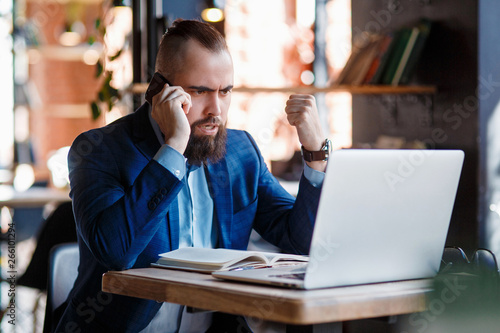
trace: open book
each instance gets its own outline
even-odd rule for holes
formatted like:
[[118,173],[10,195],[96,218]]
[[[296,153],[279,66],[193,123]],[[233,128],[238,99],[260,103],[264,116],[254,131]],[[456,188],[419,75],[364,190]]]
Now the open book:
[[304,263],[308,262],[308,256],[265,252],[227,249],[219,248],[215,249],[207,248],[199,248],[187,247],[161,254],[157,262],[151,265],[155,267],[170,268],[195,271],[209,273],[216,271],[227,270],[246,269],[267,267],[279,265],[286,265]]

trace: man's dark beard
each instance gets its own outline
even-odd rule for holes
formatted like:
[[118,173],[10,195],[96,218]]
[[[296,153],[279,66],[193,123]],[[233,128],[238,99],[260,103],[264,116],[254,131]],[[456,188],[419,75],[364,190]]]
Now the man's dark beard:
[[[196,165],[204,164],[206,165],[215,163],[222,159],[225,155],[227,132],[224,124],[220,124],[215,118],[211,117],[197,121],[191,125],[191,133],[184,155],[187,159],[189,164]],[[215,136],[206,135],[198,136],[195,133],[196,126],[208,123],[213,123],[219,125],[218,131]]]

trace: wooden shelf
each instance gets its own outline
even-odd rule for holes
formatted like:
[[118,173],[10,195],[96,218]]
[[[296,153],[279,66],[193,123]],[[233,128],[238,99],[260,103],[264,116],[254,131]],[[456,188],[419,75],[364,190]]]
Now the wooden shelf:
[[104,0],[27,0],[28,2],[37,3],[37,2],[40,3],[44,2],[45,3],[52,3],[56,2],[63,5],[69,3],[73,3],[92,4],[100,4],[104,2]]
[[[336,86],[321,88],[310,86],[284,87],[276,88],[254,87],[235,87],[232,92],[253,93],[272,93],[276,92],[289,93],[296,93],[309,94],[335,92],[345,92],[353,94],[435,94],[438,89],[434,86],[384,86],[380,85],[342,86]],[[145,93],[148,86],[148,83],[139,83],[131,86],[127,91],[134,94],[140,94]]]
[[433,86],[391,86],[369,85],[355,86],[341,85],[339,86],[334,86],[321,88],[310,86],[285,87],[283,88],[261,88],[237,87],[232,90],[236,92],[246,92],[250,93],[265,92],[292,92],[308,94],[335,92],[345,92],[353,94],[433,94],[437,92],[437,88]]
[[92,46],[85,44],[81,44],[76,46],[47,45],[45,45],[28,48],[28,56],[33,57],[41,56],[50,59],[54,60],[69,61],[83,61],[87,51],[94,50],[100,57],[104,49],[100,46]]

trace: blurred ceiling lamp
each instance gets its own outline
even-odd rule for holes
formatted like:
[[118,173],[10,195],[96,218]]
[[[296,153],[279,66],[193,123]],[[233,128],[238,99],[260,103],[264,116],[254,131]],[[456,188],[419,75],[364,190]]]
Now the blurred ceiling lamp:
[[64,46],[74,46],[79,45],[82,39],[79,33],[72,31],[64,31],[59,37],[59,43]]
[[123,33],[126,34],[130,33],[132,29],[132,15],[133,17],[131,5],[128,3],[131,1],[115,0],[113,2],[113,8],[114,24],[118,22],[120,26],[124,27]]
[[202,11],[201,16],[204,21],[209,22],[219,22],[223,20],[224,18],[224,13],[221,9],[211,7],[213,8],[207,8]]
[[118,0],[113,0],[113,6],[116,7],[128,6],[129,5],[124,2],[128,2],[130,1]]
[[84,35],[86,31],[85,27],[82,22],[77,21],[70,25],[68,23],[63,33],[59,37],[59,43],[64,46],[75,46],[81,43]]
[[115,16],[118,15],[120,15],[121,12],[130,12],[132,11],[130,6],[128,3],[128,2],[121,0],[114,0],[113,3],[113,10],[115,14]]

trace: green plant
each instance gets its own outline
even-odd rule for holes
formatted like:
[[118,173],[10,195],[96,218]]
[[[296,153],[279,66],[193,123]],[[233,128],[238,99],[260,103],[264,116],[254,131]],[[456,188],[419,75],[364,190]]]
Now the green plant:
[[115,60],[121,56],[123,49],[118,50],[115,54],[109,55],[106,48],[105,38],[106,32],[106,25],[103,20],[107,15],[113,6],[110,2],[105,2],[103,6],[103,15],[95,20],[95,34],[90,36],[88,40],[89,45],[92,45],[97,42],[101,42],[104,47],[103,50],[103,55],[96,64],[96,76],[99,80],[101,85],[95,100],[91,102],[91,109],[92,119],[97,120],[103,112],[103,107],[110,111],[113,107],[122,97],[120,91],[112,86],[111,84],[113,77],[113,71],[106,69],[108,63]]

